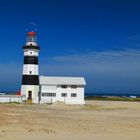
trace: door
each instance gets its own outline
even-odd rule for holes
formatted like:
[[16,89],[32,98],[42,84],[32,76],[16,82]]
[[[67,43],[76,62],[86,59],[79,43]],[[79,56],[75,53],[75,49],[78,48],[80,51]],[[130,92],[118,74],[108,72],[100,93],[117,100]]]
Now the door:
[[32,91],[28,91],[28,98],[26,99],[31,100],[32,100]]

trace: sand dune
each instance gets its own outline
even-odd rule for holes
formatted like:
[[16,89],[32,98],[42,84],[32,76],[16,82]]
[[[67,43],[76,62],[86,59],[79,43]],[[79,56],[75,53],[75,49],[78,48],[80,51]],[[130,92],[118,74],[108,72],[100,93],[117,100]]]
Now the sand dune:
[[71,105],[65,105],[62,103],[58,103],[51,105],[33,105],[11,104],[0,104],[0,140],[60,140],[58,139],[65,140],[80,140],[78,139],[85,140],[140,140],[140,102],[128,102],[106,101],[87,101],[85,106]]

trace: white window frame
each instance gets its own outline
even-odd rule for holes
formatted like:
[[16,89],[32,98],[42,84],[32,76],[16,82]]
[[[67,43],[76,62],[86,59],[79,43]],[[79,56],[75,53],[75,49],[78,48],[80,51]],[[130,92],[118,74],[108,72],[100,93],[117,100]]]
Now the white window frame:
[[65,85],[61,85],[62,90],[63,89],[65,89],[69,86]]
[[77,96],[77,93],[71,93],[71,97],[74,98],[78,97]]
[[72,90],[73,89],[77,89],[78,86],[76,85],[71,85]]
[[[61,97],[66,97],[67,97],[67,93],[61,93]],[[64,95],[65,96],[63,96],[63,95]]]
[[42,93],[42,96],[45,97],[56,97],[56,93]]

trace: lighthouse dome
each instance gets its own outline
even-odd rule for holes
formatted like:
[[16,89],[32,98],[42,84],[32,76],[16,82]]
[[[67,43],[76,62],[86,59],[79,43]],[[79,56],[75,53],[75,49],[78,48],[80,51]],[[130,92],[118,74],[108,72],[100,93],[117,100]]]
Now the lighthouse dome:
[[36,36],[36,32],[32,31],[27,33],[29,36]]

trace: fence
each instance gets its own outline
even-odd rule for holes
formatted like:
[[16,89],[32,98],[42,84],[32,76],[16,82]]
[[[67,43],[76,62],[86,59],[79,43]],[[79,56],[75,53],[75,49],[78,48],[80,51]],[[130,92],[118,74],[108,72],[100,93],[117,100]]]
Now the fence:
[[11,95],[0,95],[0,102],[5,103],[17,102],[20,103],[24,101],[25,101],[25,96]]

